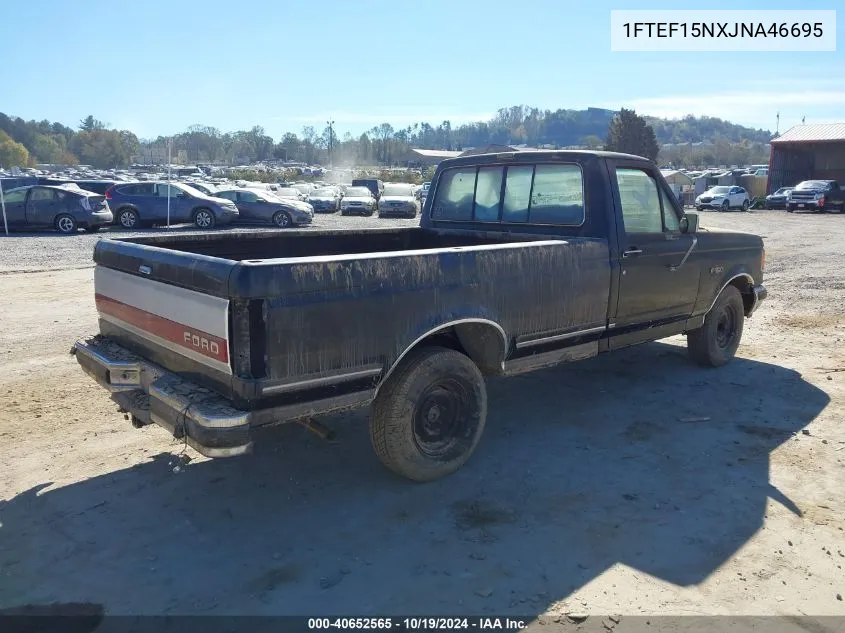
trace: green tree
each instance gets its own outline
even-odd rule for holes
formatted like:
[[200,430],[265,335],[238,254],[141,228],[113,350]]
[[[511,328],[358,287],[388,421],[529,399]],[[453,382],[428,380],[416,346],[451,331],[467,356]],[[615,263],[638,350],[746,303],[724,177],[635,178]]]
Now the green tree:
[[612,120],[608,132],[605,149],[609,151],[615,151],[643,156],[651,160],[656,160],[659,152],[659,148],[653,128],[647,124],[644,118],[637,115],[635,111],[623,108]]
[[79,129],[81,130],[90,132],[97,129],[104,129],[105,125],[100,121],[94,118],[93,115],[88,115],[86,118],[81,120],[79,125]]
[[24,145],[15,141],[5,132],[0,129],[0,166],[7,167],[18,167],[27,166],[30,161],[29,153]]

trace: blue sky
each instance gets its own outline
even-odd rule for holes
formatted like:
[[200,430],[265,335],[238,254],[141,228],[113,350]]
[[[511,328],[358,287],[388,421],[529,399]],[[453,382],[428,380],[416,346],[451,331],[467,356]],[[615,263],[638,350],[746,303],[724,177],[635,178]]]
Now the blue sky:
[[[4,61],[0,111],[26,118],[57,120],[72,126],[89,113],[114,127],[130,129],[142,137],[174,134],[197,122],[229,131],[260,125],[274,138],[311,124],[320,130],[331,117],[339,133],[359,133],[385,120],[398,128],[418,121],[459,123],[487,119],[499,108],[523,103],[543,108],[628,107],[656,116],[710,115],[773,131],[778,110],[782,132],[806,116],[808,122],[845,121],[845,47],[839,34],[836,52],[762,53],[670,53],[610,52],[610,9],[680,9],[678,2],[534,0],[519,3],[488,0],[427,0],[420,2],[349,0],[206,1],[158,0],[126,3],[103,0],[4,2],[0,56]],[[707,9],[795,9],[804,3],[771,1],[709,2]],[[807,8],[836,9],[839,1],[826,0]]]

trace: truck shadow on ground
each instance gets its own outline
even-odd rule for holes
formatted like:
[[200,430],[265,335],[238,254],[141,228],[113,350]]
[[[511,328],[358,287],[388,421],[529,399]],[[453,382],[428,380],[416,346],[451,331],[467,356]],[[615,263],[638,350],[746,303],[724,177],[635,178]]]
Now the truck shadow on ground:
[[[298,426],[273,427],[257,434],[255,455],[234,460],[195,461],[175,475],[172,455],[163,454],[135,466],[54,490],[48,481],[0,505],[1,606],[56,602],[103,603],[107,613],[385,614],[540,613],[618,563],[682,586],[701,582],[738,551],[762,526],[769,498],[800,517],[800,508],[769,483],[770,453],[785,441],[817,441],[798,432],[823,410],[830,398],[792,370],[742,358],[719,370],[704,370],[688,362],[684,346],[656,342],[592,360],[510,379],[491,379],[488,428],[476,454],[462,471],[436,483],[421,485],[399,480],[380,466],[369,447],[365,411],[342,414],[326,420],[338,433],[338,442],[326,443]],[[137,433],[163,433],[150,426]]]

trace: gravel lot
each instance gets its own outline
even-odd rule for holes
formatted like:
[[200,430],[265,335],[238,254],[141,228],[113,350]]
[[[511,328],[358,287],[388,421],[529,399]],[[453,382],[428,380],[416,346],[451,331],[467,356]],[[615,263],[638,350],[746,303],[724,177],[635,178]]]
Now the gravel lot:
[[[0,304],[5,323],[0,333],[0,447],[0,608],[52,603],[85,603],[111,614],[369,614],[376,613],[540,615],[578,611],[586,614],[765,615],[845,615],[845,496],[843,416],[845,412],[845,215],[796,215],[762,212],[703,215],[703,225],[757,232],[766,238],[768,301],[747,324],[738,359],[725,368],[707,371],[689,363],[681,336],[521,377],[491,380],[488,430],[471,462],[454,476],[428,485],[413,485],[382,469],[368,446],[365,410],[327,418],[338,437],[328,444],[295,425],[264,429],[250,458],[211,461],[194,454],[188,466],[174,473],[182,447],[156,426],[135,430],[66,353],[74,340],[96,330],[90,251],[97,236],[20,235],[0,240]],[[316,226],[369,227],[414,222],[317,216]]]

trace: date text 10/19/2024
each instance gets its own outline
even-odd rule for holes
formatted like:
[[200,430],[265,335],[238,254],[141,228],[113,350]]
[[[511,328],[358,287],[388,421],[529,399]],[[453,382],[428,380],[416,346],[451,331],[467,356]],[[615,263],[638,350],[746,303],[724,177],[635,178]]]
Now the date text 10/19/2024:
[[528,623],[523,619],[491,617],[475,617],[471,618],[459,617],[445,618],[441,617],[359,618],[309,618],[307,624],[309,630],[366,630],[429,631],[468,630],[502,630],[519,631],[526,627]]

